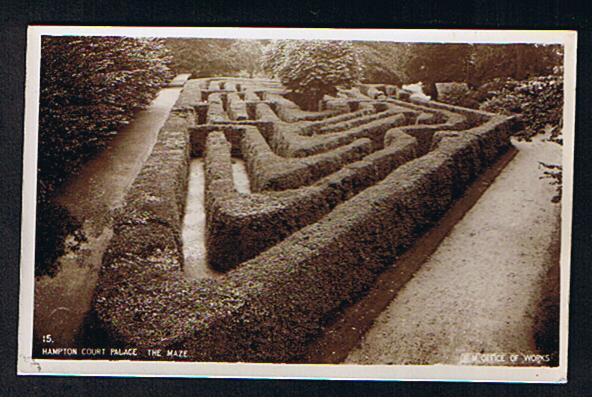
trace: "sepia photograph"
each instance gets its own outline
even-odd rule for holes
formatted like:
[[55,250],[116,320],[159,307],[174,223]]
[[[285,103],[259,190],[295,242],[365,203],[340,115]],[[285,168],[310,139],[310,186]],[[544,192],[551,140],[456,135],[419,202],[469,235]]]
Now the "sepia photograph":
[[28,30],[18,374],[305,378],[391,380],[441,380],[566,382],[567,374],[569,280],[574,136],[576,33],[572,31],[437,30],[260,28],[122,28],[31,26]]

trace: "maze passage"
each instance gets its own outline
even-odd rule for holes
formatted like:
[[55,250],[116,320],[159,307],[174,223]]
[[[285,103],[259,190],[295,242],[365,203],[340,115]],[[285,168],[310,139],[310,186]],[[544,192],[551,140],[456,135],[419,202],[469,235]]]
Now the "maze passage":
[[325,96],[320,112],[302,111],[290,98],[289,94],[275,81],[225,78],[188,81],[170,117],[161,130],[154,150],[134,183],[116,219],[114,236],[105,256],[95,300],[95,310],[106,332],[116,341],[142,348],[158,347],[189,349],[193,360],[284,362],[298,360],[331,314],[366,291],[384,268],[396,268],[397,257],[435,223],[478,175],[510,146],[509,136],[514,126],[513,118],[433,102],[417,103],[397,99],[397,88],[383,85],[341,91],[336,97]]

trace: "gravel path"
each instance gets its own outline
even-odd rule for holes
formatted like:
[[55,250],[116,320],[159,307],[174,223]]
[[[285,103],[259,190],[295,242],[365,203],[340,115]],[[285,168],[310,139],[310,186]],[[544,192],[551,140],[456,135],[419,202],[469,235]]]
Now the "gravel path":
[[92,160],[85,164],[80,173],[67,182],[56,200],[83,224],[83,230],[88,240],[76,251],[69,251],[57,261],[61,264],[58,272],[54,277],[44,276],[35,279],[35,334],[51,334],[55,341],[55,346],[72,346],[90,308],[93,294],[103,253],[112,235],[110,224],[110,212],[121,203],[128,189],[152,150],[157,134],[178,97],[182,87],[163,88],[147,109],[139,112],[131,123],[116,135],[105,150]]
[[[200,279],[207,278],[216,279],[224,275],[208,267],[206,256],[206,224],[205,195],[204,191],[205,187],[204,164],[203,158],[195,158],[191,160],[186,204],[182,230],[185,276],[191,279]],[[232,164],[233,178],[236,190],[240,193],[250,193],[250,183],[244,162],[241,158],[232,157]]]
[[[454,228],[432,256],[403,288],[366,334],[360,345],[349,354],[346,363],[365,364],[477,364],[498,365],[509,364],[507,353],[537,354],[534,337],[539,301],[545,288],[547,274],[551,265],[549,251],[561,207],[550,202],[555,188],[546,180],[539,180],[543,170],[538,162],[561,163],[561,147],[537,138],[531,143],[514,143],[520,151],[474,206]],[[502,359],[467,358],[467,353],[506,354]]]

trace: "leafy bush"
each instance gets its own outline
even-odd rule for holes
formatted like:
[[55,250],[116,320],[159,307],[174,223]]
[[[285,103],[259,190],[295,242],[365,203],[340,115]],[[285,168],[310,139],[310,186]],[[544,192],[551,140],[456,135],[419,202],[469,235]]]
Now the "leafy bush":
[[542,162],[538,163],[545,169],[541,178],[542,179],[549,179],[551,184],[552,185],[556,186],[556,195],[550,200],[554,203],[557,203],[561,201],[562,197],[562,166],[557,164],[550,164]]
[[437,100],[441,102],[464,107],[473,108],[479,108],[479,103],[473,96],[471,91],[466,83],[450,82],[445,83],[436,83],[437,93]]
[[[479,89],[477,96],[488,97],[482,104],[480,108],[487,111],[504,114],[520,113],[523,130],[515,135],[528,141],[533,136],[544,132],[548,125],[551,129],[549,140],[561,145],[562,141],[563,101],[563,68],[556,68],[553,75],[538,77],[522,81],[518,81],[511,79],[497,79]],[[551,201],[555,203],[560,202],[562,197],[562,169],[561,165],[547,164],[540,162],[545,169],[542,178],[549,179],[552,185],[556,186],[556,194]]]
[[48,263],[53,263],[62,251],[63,239],[77,227],[78,223],[67,216],[66,210],[50,203],[51,194],[70,176],[78,171],[81,165],[107,144],[110,138],[124,125],[130,122],[135,112],[149,103],[166,80],[172,76],[168,68],[168,56],[161,40],[118,37],[61,37],[43,36],[41,50],[41,73],[39,122],[37,224],[36,269],[39,274],[49,271]]
[[57,270],[56,260],[66,253],[65,242],[68,235],[72,235],[71,249],[75,249],[79,247],[80,243],[87,239],[82,231],[82,225],[78,220],[71,216],[66,208],[44,199],[40,200],[38,198],[37,204],[36,227],[37,231],[35,253],[35,271],[36,275],[53,275]]
[[343,86],[348,87],[359,81],[361,69],[357,53],[351,43],[343,41],[295,40],[273,42],[265,53],[265,61],[266,69],[272,71],[274,75],[278,77],[284,86],[293,91],[297,95],[293,98],[305,109],[316,110],[319,102],[326,94],[335,95],[337,91],[336,86]]
[[265,73],[269,76],[273,78],[278,78],[278,72],[281,66],[284,61],[284,54],[290,42],[289,40],[277,40],[269,43],[263,48],[262,57],[262,66]]
[[491,83],[483,86],[480,90],[481,94],[488,98],[479,106],[483,110],[503,114],[521,114],[521,119],[525,129],[516,136],[528,139],[535,135],[543,132],[548,125],[552,126],[551,138],[561,144],[561,138],[563,103],[563,77],[561,73],[552,75],[537,77],[521,81],[510,79],[496,79]]

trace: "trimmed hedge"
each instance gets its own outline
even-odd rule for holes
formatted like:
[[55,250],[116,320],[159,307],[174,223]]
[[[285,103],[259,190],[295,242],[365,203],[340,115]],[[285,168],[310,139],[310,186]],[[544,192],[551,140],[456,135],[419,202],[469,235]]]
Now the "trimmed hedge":
[[219,130],[223,131],[232,145],[232,155],[237,157],[241,156],[241,143],[245,129],[251,126],[256,126],[262,133],[267,132],[273,129],[272,123],[265,121],[241,121],[240,123],[233,121],[227,121],[216,124],[208,124],[196,126],[190,126],[188,130],[190,134],[192,156],[197,157],[202,156],[205,152],[207,135],[211,132]]
[[228,115],[231,120],[248,120],[249,117],[247,113],[246,103],[241,99],[237,93],[230,93],[227,95],[228,109]]
[[208,94],[208,101],[207,122],[211,124],[216,123],[225,122],[229,120],[228,116],[224,108],[222,94],[217,92]]
[[364,115],[344,121],[337,123],[332,124],[319,127],[314,134],[326,134],[336,132],[340,132],[360,126],[390,116],[394,115],[398,113],[396,110],[387,110],[385,111],[376,113],[372,113],[369,115]]
[[[287,214],[271,215],[280,203],[295,193],[307,193],[322,187],[330,191],[339,186],[341,201],[325,193],[298,200],[284,210],[288,213],[295,208],[333,202],[335,208],[278,239],[282,241],[239,265],[216,281],[208,280],[191,281],[182,277],[182,255],[179,230],[172,225],[180,223],[178,211],[182,209],[182,188],[187,171],[187,158],[165,156],[163,144],[158,144],[128,195],[121,222],[116,229],[101,271],[95,301],[96,314],[115,341],[141,348],[187,349],[192,359],[202,361],[250,361],[287,362],[300,360],[311,339],[318,335],[326,319],[344,304],[353,301],[372,285],[377,275],[386,268],[429,227],[434,224],[477,175],[510,146],[509,135],[513,125],[512,118],[481,116],[486,120],[479,125],[462,131],[442,131],[434,134],[432,151],[414,160],[417,140],[400,130],[389,130],[384,136],[390,145],[350,165],[309,187],[268,196],[263,194],[239,195],[234,188],[230,163],[231,145],[222,131],[208,134],[206,150],[206,205],[208,213],[208,241],[219,226],[229,230],[218,238],[236,238],[227,242],[236,247],[225,250],[225,259],[248,249],[275,234],[291,220],[297,223],[311,215],[299,208],[292,218]],[[190,145],[188,135],[167,124],[158,138],[187,157]],[[156,204],[135,201],[137,195],[144,199],[156,197]],[[400,159],[389,155],[401,155],[404,148],[413,152]],[[253,222],[250,232],[245,224],[235,221]],[[162,182],[165,186],[158,190],[153,182]],[[267,216],[254,224],[255,215]],[[215,223],[218,218],[231,226]]]
[[353,111],[328,118],[318,122],[310,123],[307,127],[302,133],[305,135],[310,136],[318,133],[322,129],[326,130],[333,126],[337,125],[341,123],[362,117],[374,113],[375,111],[373,107],[368,107],[361,110]]
[[300,134],[300,132],[295,133],[294,130],[300,131],[302,130],[295,127],[284,124],[276,124],[276,128],[273,132],[273,136],[270,140],[276,143],[275,150],[280,154],[287,157],[304,157],[332,150],[344,145],[348,144],[359,138],[367,138],[372,140],[374,149],[382,148],[383,142],[383,138],[384,134],[389,128],[405,125],[408,121],[406,116],[402,114],[394,114],[394,115],[378,120],[370,122],[343,132],[336,132],[308,137]]
[[256,116],[257,120],[269,121],[273,122],[280,121],[280,119],[271,108],[268,104],[262,102],[258,102],[256,106]]
[[[234,189],[230,161],[230,146],[222,132],[213,132],[208,135],[205,164],[206,182],[207,244],[209,264],[216,269],[225,271],[246,260],[251,258],[280,241],[297,230],[319,219],[338,204],[382,179],[394,169],[415,157],[416,140],[406,135],[407,138],[392,142],[390,146],[367,156],[318,181],[315,185],[281,192],[254,193],[250,195],[241,195]],[[246,135],[244,141],[249,142]]]
[[284,158],[279,156],[272,151],[268,144],[257,129],[248,126],[242,139],[241,152],[242,156],[246,162],[251,184],[251,190],[257,192],[268,190],[273,190],[277,191],[296,188],[310,184],[325,176],[338,170],[347,164],[362,158],[371,152],[371,142],[367,139],[359,139],[347,145],[341,147],[333,151],[302,158]]
[[175,109],[180,110],[188,109],[194,111],[195,111],[195,108],[202,104],[201,100],[202,96],[202,92],[204,88],[205,84],[204,80],[191,79],[184,84],[183,89],[180,94],[175,104]]
[[[215,209],[217,223],[209,232],[208,247],[210,264],[218,269],[227,270],[239,262],[247,259],[282,239],[286,235],[318,218],[318,212],[325,214],[328,207],[318,207],[318,201],[310,197],[319,195],[308,188],[304,188],[296,195],[291,191],[292,196],[282,192],[276,199],[265,199],[256,195],[233,197],[222,195],[221,206]],[[319,178],[320,174],[339,169],[344,161],[352,162],[347,156],[348,147],[341,147],[339,151],[331,151],[319,155],[323,161],[316,164],[316,170],[304,169],[298,163],[299,159],[283,159],[271,151],[267,143],[255,128],[248,127],[242,137],[241,154],[245,158],[253,192],[267,189],[278,190],[303,186]],[[399,137],[406,137],[408,133],[414,137],[413,154],[423,155],[430,149],[434,133],[441,130],[462,129],[469,126],[466,117],[446,110],[433,112],[447,116],[447,122],[429,127],[417,125],[391,129],[384,135],[384,144],[388,146],[399,145]],[[357,182],[358,186],[343,186],[343,180],[330,184],[340,192],[346,187],[348,192],[357,192],[380,179],[401,163],[395,163],[377,175],[377,179],[366,182]],[[400,154],[398,148],[387,147],[384,151],[379,151],[364,157],[364,161],[376,167],[380,158],[385,156],[398,158]],[[316,187],[321,186],[333,178],[342,176],[343,171],[352,171],[364,163],[354,163],[346,165],[345,169],[317,183]],[[332,199],[336,196],[322,192],[325,199]],[[366,142],[359,142],[363,146],[370,145],[366,138]],[[330,161],[331,157],[336,157],[338,163]],[[367,171],[361,170],[363,176],[369,176]],[[422,110],[427,108],[422,106],[412,106]],[[213,157],[216,161],[224,157]],[[294,221],[294,215],[301,219]],[[249,226],[257,227],[253,231]],[[486,114],[479,114],[483,119]],[[473,120],[479,119],[473,115]],[[307,158],[313,160],[315,156]]]
[[315,121],[320,120],[340,114],[343,111],[337,110],[311,111],[304,111],[292,101],[281,95],[279,93],[265,92],[264,100],[274,105],[274,110],[280,119],[286,122],[290,122],[291,123],[301,121]]
[[197,359],[211,360],[284,362],[297,360],[303,353],[309,340],[319,332],[327,315],[369,288],[378,273],[395,261],[397,256],[424,230],[437,221],[453,201],[455,193],[470,182],[469,177],[477,175],[484,167],[509,146],[508,121],[502,118],[487,125],[442,140],[433,152],[399,167],[383,181],[367,189],[330,213],[318,222],[302,229],[279,244],[228,273],[221,284],[239,293],[241,306],[232,310],[215,323],[215,329],[209,330],[197,329],[182,339],[185,348],[190,348]]

